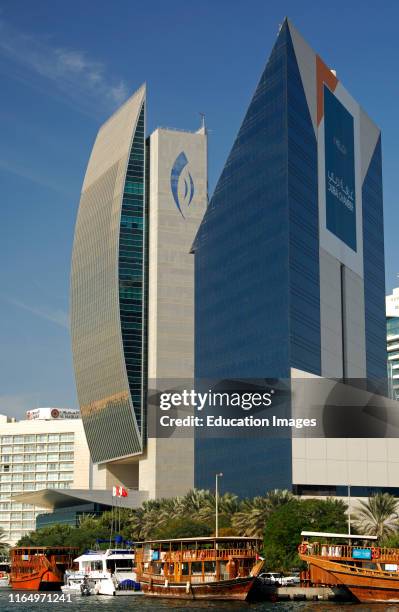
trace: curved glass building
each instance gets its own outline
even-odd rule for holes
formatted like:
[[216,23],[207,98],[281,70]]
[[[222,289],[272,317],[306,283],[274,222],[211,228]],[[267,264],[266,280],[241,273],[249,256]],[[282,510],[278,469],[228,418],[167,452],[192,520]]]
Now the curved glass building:
[[120,483],[129,488],[147,491],[150,497],[180,495],[193,487],[194,471],[193,442],[189,440],[158,439],[147,434],[147,388],[156,381],[192,380],[194,372],[194,260],[189,251],[207,206],[207,139],[205,127],[195,132],[158,128],[147,139],[145,134],[146,92],[144,85],[100,128],[92,151],[83,185],[76,227],[72,261],[71,302],[72,347],[78,397],[87,440],[94,463],[106,464]]
[[144,345],[146,312],[145,291],[146,212],[145,197],[145,86],[142,86],[99,130],[90,158],[83,185],[75,233],[72,263],[71,292],[71,328],[75,374],[80,407],[93,462],[103,462],[143,452],[143,432],[146,370]]

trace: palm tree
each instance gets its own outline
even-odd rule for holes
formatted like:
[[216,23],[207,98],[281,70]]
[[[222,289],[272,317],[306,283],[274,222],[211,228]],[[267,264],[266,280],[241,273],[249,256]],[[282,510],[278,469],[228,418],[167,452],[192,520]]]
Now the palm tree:
[[83,528],[92,527],[96,525],[97,525],[97,518],[95,514],[93,513],[86,513],[79,515],[77,518],[77,525],[79,528]]
[[241,504],[239,512],[235,513],[232,520],[232,524],[239,535],[241,535],[253,537],[262,535],[265,527],[266,521],[269,515],[269,509],[265,497],[258,496],[251,499],[245,499]]
[[163,523],[167,522],[172,519],[181,518],[185,513],[184,498],[180,496],[169,498],[163,498],[159,500],[160,504],[160,522]]
[[183,511],[185,515],[191,515],[193,519],[198,518],[200,511],[204,512],[208,507],[208,509],[214,507],[214,495],[208,490],[193,489],[188,492],[182,499],[182,503],[184,508]]
[[275,489],[268,492],[265,496],[269,507],[270,511],[273,511],[283,505],[294,499],[293,494],[289,491],[285,489],[283,490],[279,489]]
[[[129,529],[132,539],[137,540],[147,539],[154,536],[158,530],[163,528],[171,521],[178,519],[192,519],[213,526],[215,519],[215,495],[208,490],[192,489],[185,496],[145,501],[142,506],[131,511],[129,519]],[[291,500],[294,496],[287,490],[275,490],[269,492],[265,495],[242,501],[234,494],[228,493],[219,496],[219,516],[224,518],[227,529],[241,535],[262,537],[264,531],[266,520],[275,509]]]
[[240,507],[240,501],[237,495],[230,493],[225,493],[219,497],[219,513],[227,517],[231,520],[235,513],[239,511]]
[[129,522],[129,529],[130,537],[134,540],[140,541],[144,539],[145,521],[145,511],[142,506],[138,508],[135,508],[132,512]]
[[384,537],[395,534],[399,528],[398,502],[395,497],[387,493],[380,493],[368,498],[368,501],[359,501],[359,508],[356,509],[352,519],[355,527],[358,531],[368,535],[376,535],[379,541]]
[[[229,493],[225,493],[218,496],[218,511],[220,522],[220,524],[230,525],[234,514],[240,510],[240,500],[235,494]],[[197,520],[207,524],[213,528],[215,524],[216,500],[215,495],[207,490],[202,493],[202,502],[196,515]]]
[[4,541],[6,537],[6,533],[2,527],[0,527],[0,557],[7,556],[9,551],[9,544]]
[[241,504],[240,510],[233,515],[232,524],[239,534],[253,537],[262,537],[265,529],[266,523],[273,511],[292,500],[294,496],[287,490],[280,490],[276,489],[268,492],[265,496],[258,496],[251,499],[244,500]]
[[135,540],[145,540],[153,536],[157,529],[165,525],[170,517],[168,510],[171,500],[159,499],[161,500],[149,500],[144,502],[142,506],[133,510],[128,521],[132,539]]

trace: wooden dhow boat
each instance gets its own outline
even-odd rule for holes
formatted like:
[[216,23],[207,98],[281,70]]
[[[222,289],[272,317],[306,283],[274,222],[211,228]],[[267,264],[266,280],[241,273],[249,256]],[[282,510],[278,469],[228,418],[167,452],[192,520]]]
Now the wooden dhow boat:
[[65,571],[73,566],[73,560],[78,551],[76,548],[66,547],[20,547],[11,549],[11,561],[10,584],[13,589],[41,591],[59,590],[64,583],[64,575]]
[[399,549],[378,547],[376,536],[339,534],[302,531],[303,540],[298,549],[300,558],[307,563],[309,572],[309,580],[312,585],[344,586],[359,602],[376,603],[399,603]]
[[264,562],[259,556],[261,540],[256,538],[233,537],[205,537],[147,541],[137,545],[135,558],[137,578],[146,596],[165,598],[217,600],[246,600],[257,576],[260,572]]

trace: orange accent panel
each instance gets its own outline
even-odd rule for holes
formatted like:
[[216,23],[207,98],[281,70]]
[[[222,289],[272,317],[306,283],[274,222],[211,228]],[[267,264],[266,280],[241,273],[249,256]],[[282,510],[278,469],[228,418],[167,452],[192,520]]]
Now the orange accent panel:
[[323,85],[326,84],[332,92],[334,92],[338,83],[338,79],[331,71],[328,67],[318,55],[316,55],[316,67],[317,89],[317,125],[319,125],[321,120],[324,115],[324,106]]

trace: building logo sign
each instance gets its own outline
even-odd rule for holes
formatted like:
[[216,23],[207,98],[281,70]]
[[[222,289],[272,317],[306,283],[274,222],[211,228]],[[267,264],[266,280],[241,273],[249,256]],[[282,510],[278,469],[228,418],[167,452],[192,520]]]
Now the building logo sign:
[[331,91],[324,84],[325,155],[326,207],[326,227],[355,252],[357,248],[356,239],[356,206],[355,183],[354,134],[354,121],[353,117]]
[[79,411],[71,409],[60,409],[56,408],[44,407],[30,410],[26,412],[26,418],[29,420],[37,420],[68,419],[77,419],[81,417]]
[[188,160],[186,154],[182,151],[177,157],[174,163],[171,171],[170,180],[172,194],[177,208],[184,219],[185,217],[183,211],[185,207],[189,207],[194,196],[195,190],[193,180],[191,175],[187,168],[188,164]]

